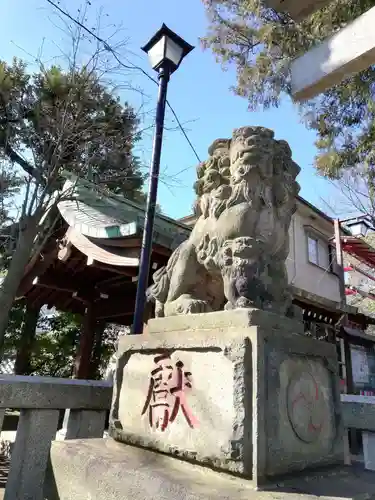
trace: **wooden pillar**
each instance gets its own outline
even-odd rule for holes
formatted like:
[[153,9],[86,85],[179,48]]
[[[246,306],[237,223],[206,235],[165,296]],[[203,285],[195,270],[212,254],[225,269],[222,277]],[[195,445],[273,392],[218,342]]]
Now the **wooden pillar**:
[[[347,342],[345,338],[345,332],[341,328],[341,334],[339,340],[340,354],[340,358],[342,374],[342,378],[344,381],[344,393],[347,394],[348,392],[348,385],[347,381],[348,379],[346,365],[347,359],[347,355],[346,351],[345,342]],[[350,431],[346,428],[344,435],[344,461],[345,465],[351,465],[350,440],[349,435]]]
[[345,286],[345,274],[344,269],[343,254],[341,242],[340,221],[336,218],[334,221],[334,231],[336,251],[336,256],[337,268],[339,280],[340,293],[341,305],[342,306],[346,303]]
[[88,379],[90,374],[90,366],[95,337],[96,327],[96,318],[93,304],[88,304],[85,313],[83,320],[80,338],[80,340],[74,365],[73,377],[80,379]]
[[[354,386],[352,368],[351,352],[350,343],[347,335],[343,332],[346,373],[347,393],[350,394],[354,394]],[[355,455],[359,454],[360,450],[361,431],[357,431],[356,429],[349,429],[348,433],[349,441],[349,448],[351,453]]]
[[102,321],[96,323],[95,328],[95,332],[94,343],[91,360],[89,374],[89,378],[93,380],[99,378],[99,373],[101,361],[102,348],[103,344],[103,337],[106,323]]
[[22,325],[21,336],[17,350],[14,369],[15,375],[29,375],[31,372],[31,355],[35,337],[37,324],[40,312],[40,307],[33,307],[27,304],[25,312],[24,320]]
[[[334,219],[334,231],[336,251],[336,259],[340,291],[340,305],[342,309],[346,306],[345,281],[344,262],[341,242],[340,219]],[[343,321],[340,325],[340,333],[343,340],[343,351],[344,359],[341,360],[345,365],[345,376],[346,392],[349,394],[353,394],[353,382],[352,375],[351,354],[347,336],[342,324],[346,325],[348,320],[347,314],[344,314]],[[351,464],[350,451],[355,451],[355,441],[353,438],[353,434],[356,430],[349,429],[347,434],[344,437],[344,459],[346,464]]]

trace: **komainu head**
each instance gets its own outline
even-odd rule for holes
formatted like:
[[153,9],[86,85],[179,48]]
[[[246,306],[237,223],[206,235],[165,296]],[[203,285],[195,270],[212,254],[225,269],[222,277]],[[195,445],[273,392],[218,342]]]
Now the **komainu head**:
[[246,202],[254,204],[254,209],[258,209],[262,206],[280,207],[280,214],[292,210],[291,205],[300,188],[295,180],[300,170],[292,159],[290,147],[286,141],[275,141],[273,131],[263,127],[243,127],[234,130],[231,139],[219,139],[213,142],[208,151],[209,155],[208,159],[200,164],[197,169],[197,180],[194,187],[197,197],[195,205],[195,213],[199,216],[220,216],[222,211],[237,204]]

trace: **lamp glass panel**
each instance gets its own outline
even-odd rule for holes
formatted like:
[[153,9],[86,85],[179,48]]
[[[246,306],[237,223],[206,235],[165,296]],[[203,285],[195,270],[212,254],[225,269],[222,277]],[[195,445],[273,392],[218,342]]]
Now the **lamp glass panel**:
[[183,52],[183,48],[179,45],[169,38],[167,38],[166,53],[166,58],[170,61],[177,67],[180,63],[182,58]]
[[163,60],[165,56],[165,48],[166,40],[167,40],[165,36],[163,36],[148,52],[150,63],[153,68],[157,67]]
[[367,232],[367,228],[366,224],[365,224],[361,222],[351,225],[350,229],[353,235],[356,236],[365,236]]

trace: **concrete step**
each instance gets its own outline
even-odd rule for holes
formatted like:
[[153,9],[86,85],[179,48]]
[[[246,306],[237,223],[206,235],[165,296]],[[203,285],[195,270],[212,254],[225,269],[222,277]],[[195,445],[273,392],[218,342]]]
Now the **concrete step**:
[[275,500],[350,499],[361,500],[375,498],[375,474],[355,467],[344,467],[284,481],[268,491],[256,491],[248,481],[192,464],[158,453],[114,442],[110,439],[56,441],[51,444],[51,462],[47,475],[47,486],[45,498],[49,500],[176,500],[184,499],[189,500]]

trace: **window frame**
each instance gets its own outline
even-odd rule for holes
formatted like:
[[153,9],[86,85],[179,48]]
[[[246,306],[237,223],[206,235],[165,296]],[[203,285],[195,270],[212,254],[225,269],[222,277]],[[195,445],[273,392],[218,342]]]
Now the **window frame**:
[[[319,267],[323,267],[319,265],[319,240],[317,236],[312,234],[310,233],[312,232],[307,232],[306,236],[307,242],[307,255],[308,261],[310,264],[315,265]],[[315,246],[316,258],[314,259],[312,258],[310,250],[310,242],[313,242]]]
[[[310,226],[305,226],[306,246],[307,255],[307,259],[308,263],[321,269],[328,272],[333,272],[334,254],[332,246],[327,238],[312,227]],[[319,257],[319,243],[323,244],[327,249],[328,264],[328,268],[321,264],[321,260]],[[314,262],[310,257],[310,253],[309,240],[315,240],[316,244],[317,262]]]

